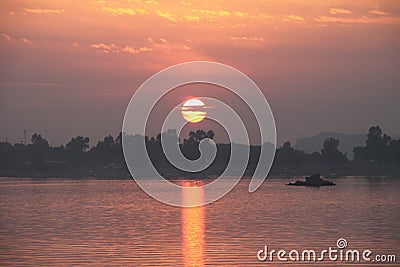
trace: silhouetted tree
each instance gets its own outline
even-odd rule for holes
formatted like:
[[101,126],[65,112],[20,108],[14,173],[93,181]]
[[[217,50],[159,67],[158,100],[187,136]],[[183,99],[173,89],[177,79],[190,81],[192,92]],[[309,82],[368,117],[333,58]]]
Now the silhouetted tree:
[[103,140],[98,142],[97,145],[90,150],[91,154],[93,154],[95,158],[104,160],[108,160],[112,159],[114,155],[115,143],[114,138],[110,135],[106,137]]
[[73,137],[66,145],[66,149],[70,151],[77,152],[85,152],[89,147],[89,137],[88,137],[76,136],[78,137]]
[[16,152],[11,144],[7,142],[1,142],[0,145],[0,166],[8,164],[16,160]]
[[391,140],[389,143],[387,151],[387,158],[389,162],[394,164],[397,165],[398,168],[400,168],[400,139],[398,140]]
[[193,143],[192,144],[196,142],[196,133],[194,131],[190,131],[189,134],[189,143]]
[[369,132],[367,136],[366,145],[365,147],[356,147],[353,149],[354,155],[354,160],[359,162],[374,163],[378,163],[383,162],[385,158],[385,154],[387,154],[388,145],[391,139],[391,137],[386,134],[382,135],[382,131],[379,126],[370,127]]
[[49,146],[48,141],[39,134],[35,133],[34,133],[31,138],[32,143],[29,147],[31,152],[32,162],[38,163],[44,161],[49,151]]
[[195,134],[196,140],[198,142],[199,142],[205,138],[206,138],[206,132],[203,130],[199,130],[201,129],[197,130]]
[[[121,131],[115,139],[114,144],[115,142],[115,147],[114,152],[117,160],[122,161],[124,161],[123,155],[122,142],[122,133]],[[154,140],[154,137],[151,138]]]
[[84,153],[89,147],[89,139],[88,137],[76,136],[78,137],[73,137],[66,145],[65,149],[68,151],[70,160],[75,161],[80,161],[83,157]]
[[39,134],[35,133],[34,133],[31,138],[32,145],[36,146],[40,146],[48,148],[49,146],[48,141]]
[[[115,143],[118,145],[122,145],[122,133],[121,131],[115,139]],[[152,137],[153,139],[155,138],[153,137]]]
[[196,132],[192,131],[190,131],[188,135],[189,139],[184,139],[184,142],[182,146],[182,151],[185,156],[189,159],[193,160],[198,158],[200,157],[199,146],[199,142],[204,139],[207,138],[213,139],[215,135],[214,132],[210,130],[211,131],[205,132],[204,130],[198,129],[200,130],[196,130]]
[[292,147],[290,142],[285,142],[282,147],[278,148],[276,152],[276,157],[275,162],[280,165],[297,165],[297,166],[301,165],[304,159],[304,153],[301,151],[297,150]]
[[211,130],[209,130],[206,135],[207,138],[213,139],[215,135],[215,133]]
[[321,149],[323,160],[332,166],[337,166],[342,164],[348,161],[346,155],[339,150],[339,144],[340,144],[339,140],[333,138],[329,138],[324,141],[322,151]]

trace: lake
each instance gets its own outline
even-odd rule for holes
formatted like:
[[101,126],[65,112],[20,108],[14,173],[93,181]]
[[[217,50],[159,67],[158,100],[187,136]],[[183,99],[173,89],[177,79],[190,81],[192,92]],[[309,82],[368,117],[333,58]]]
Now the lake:
[[[310,262],[279,262],[275,254],[272,261],[258,261],[257,253],[267,245],[269,249],[289,251],[311,249],[320,251],[329,247],[337,248],[336,240],[346,238],[348,249],[372,250],[373,254],[395,255],[400,262],[400,178],[343,177],[334,179],[336,186],[317,188],[284,186],[289,182],[297,179],[267,179],[256,193],[247,193],[249,180],[243,179],[234,190],[220,200],[209,205],[195,208],[176,208],[161,203],[148,196],[131,180],[87,180],[0,178],[0,233],[1,239],[0,266],[13,265],[36,266],[43,265],[87,265],[162,266],[278,266],[283,264],[293,266],[308,266]],[[322,261],[314,266],[342,266],[343,262]],[[372,263],[359,263],[367,267]]]

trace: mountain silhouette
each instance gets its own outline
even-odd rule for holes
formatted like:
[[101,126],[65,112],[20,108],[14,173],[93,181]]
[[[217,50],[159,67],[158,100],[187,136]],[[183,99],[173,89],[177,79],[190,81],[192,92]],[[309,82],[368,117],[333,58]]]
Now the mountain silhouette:
[[322,132],[317,135],[309,137],[303,138],[298,139],[295,144],[293,148],[309,153],[316,151],[320,152],[322,144],[325,140],[332,137],[340,141],[339,149],[343,152],[346,153],[348,158],[351,159],[353,158],[353,148],[357,146],[364,146],[367,138],[367,134],[349,134],[333,132]]

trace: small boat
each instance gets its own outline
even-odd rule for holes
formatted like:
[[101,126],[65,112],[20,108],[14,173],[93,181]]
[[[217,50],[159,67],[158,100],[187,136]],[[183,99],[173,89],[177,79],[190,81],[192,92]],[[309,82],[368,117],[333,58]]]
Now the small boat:
[[313,187],[328,186],[333,186],[337,184],[327,180],[324,180],[321,178],[319,173],[317,173],[315,174],[305,178],[305,181],[299,180],[295,181],[297,182],[287,184],[287,185],[294,186],[309,186]]

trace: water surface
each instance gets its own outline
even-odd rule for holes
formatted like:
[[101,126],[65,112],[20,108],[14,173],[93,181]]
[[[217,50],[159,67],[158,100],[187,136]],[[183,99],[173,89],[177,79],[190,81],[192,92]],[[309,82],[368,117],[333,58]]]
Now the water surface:
[[[399,262],[400,256],[400,178],[378,178],[348,177],[335,180],[338,186],[319,188],[291,187],[285,185],[289,179],[269,179],[253,194],[247,192],[249,180],[244,180],[230,193],[222,199],[205,207],[181,209],[162,204],[146,195],[132,180],[72,180],[52,179],[42,180],[7,178],[0,178],[0,234],[1,238],[0,265],[90,265],[171,266],[281,266],[281,262],[259,262],[256,253],[266,245],[274,249],[297,250],[311,249],[320,250],[335,246],[338,238],[346,238],[350,249],[370,249],[379,254],[396,254]],[[332,262],[320,262],[315,265],[334,266]],[[292,265],[310,265],[297,263]]]

